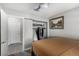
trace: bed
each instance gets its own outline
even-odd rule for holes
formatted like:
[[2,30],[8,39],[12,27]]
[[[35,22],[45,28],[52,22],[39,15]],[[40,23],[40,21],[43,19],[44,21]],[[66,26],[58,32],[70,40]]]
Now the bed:
[[59,37],[51,37],[49,38],[36,41],[33,41],[32,44],[32,51],[34,55],[39,56],[79,56],[79,40],[69,39],[71,38]]

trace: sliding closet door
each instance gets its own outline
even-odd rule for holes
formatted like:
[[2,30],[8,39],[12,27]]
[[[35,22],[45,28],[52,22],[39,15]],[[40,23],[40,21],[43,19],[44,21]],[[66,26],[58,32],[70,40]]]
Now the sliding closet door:
[[32,20],[26,19],[24,19],[23,22],[23,47],[24,49],[22,50],[25,50],[32,47],[33,34],[32,24]]
[[21,35],[21,20],[18,18],[14,18],[10,17],[9,19],[8,17],[8,42],[9,46],[11,44],[17,43],[21,43],[21,38],[22,40]]

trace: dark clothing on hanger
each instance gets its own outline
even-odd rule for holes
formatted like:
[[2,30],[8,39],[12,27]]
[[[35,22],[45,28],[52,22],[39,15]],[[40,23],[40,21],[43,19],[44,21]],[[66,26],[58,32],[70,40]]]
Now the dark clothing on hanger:
[[39,41],[40,39],[39,34],[40,36],[39,31],[40,33],[40,28],[38,27],[36,31],[37,37]]
[[45,29],[38,27],[36,31],[37,37],[39,41],[43,36],[44,32],[44,30]]

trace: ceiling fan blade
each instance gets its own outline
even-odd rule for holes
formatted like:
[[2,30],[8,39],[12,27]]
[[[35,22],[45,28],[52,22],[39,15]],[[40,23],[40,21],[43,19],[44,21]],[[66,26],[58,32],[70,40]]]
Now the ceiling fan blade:
[[35,9],[33,10],[38,11],[39,11],[40,7],[41,9],[40,5]]

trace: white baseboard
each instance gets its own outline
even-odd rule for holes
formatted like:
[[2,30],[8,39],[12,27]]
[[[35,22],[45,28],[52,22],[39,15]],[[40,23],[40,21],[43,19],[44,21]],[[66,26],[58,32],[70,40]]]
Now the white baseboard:
[[23,50],[28,50],[32,48],[30,47],[30,48],[25,49]]

